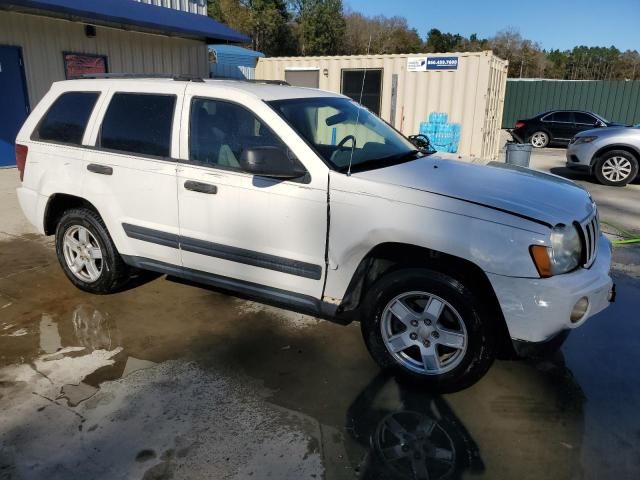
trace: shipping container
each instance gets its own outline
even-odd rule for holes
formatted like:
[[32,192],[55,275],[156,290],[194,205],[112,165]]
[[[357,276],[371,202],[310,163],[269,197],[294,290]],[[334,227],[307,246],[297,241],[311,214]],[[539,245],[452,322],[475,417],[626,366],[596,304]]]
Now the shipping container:
[[477,52],[403,55],[371,55],[316,57],[289,57],[259,58],[256,70],[256,78],[271,80],[284,80],[294,85],[312,87],[344,94],[357,100],[406,135],[419,134],[421,123],[429,121],[429,113],[438,112],[447,114],[449,122],[460,125],[458,153],[462,158],[470,160],[495,160],[498,155],[508,62],[498,58],[490,51]]

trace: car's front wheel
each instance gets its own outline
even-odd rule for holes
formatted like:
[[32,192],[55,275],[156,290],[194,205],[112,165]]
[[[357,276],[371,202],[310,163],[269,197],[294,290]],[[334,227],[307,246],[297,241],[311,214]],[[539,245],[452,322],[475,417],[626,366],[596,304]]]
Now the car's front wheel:
[[363,336],[371,354],[381,368],[391,371],[398,376],[440,392],[455,391],[471,385],[486,373],[494,358],[495,339],[491,334],[490,323],[481,312],[480,304],[470,289],[457,280],[442,273],[425,269],[402,269],[386,275],[376,282],[367,295],[361,325]]
[[596,163],[594,169],[594,173],[599,183],[611,186],[625,186],[637,176],[638,172],[638,161],[635,156],[628,152],[623,150],[613,150],[602,155]]
[[116,292],[129,279],[129,269],[120,256],[101,218],[95,211],[85,208],[67,210],[62,216],[57,226],[56,233],[56,251],[59,262],[64,272],[71,282],[79,289],[96,294],[106,294]]

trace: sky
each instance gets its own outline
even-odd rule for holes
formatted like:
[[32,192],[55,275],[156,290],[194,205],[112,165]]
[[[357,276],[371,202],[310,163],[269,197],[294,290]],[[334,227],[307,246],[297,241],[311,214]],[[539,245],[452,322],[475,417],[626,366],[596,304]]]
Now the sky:
[[538,42],[545,49],[570,49],[576,45],[599,46],[615,46],[621,50],[631,49],[640,51],[640,0],[409,0],[343,0],[346,7],[369,16],[380,15],[406,17],[410,26],[417,29],[423,39],[431,28],[437,28],[443,32],[458,33],[468,36],[476,32],[480,38],[491,37],[498,31],[513,27],[525,38]]

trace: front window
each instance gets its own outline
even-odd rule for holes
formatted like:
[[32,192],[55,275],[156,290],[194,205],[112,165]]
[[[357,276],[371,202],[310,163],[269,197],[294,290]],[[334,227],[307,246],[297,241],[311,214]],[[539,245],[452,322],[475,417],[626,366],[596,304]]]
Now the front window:
[[274,101],[269,104],[335,169],[342,172],[362,170],[385,167],[391,164],[415,159],[425,154],[416,150],[414,145],[394,129],[364,107],[346,98],[334,97],[323,97]]

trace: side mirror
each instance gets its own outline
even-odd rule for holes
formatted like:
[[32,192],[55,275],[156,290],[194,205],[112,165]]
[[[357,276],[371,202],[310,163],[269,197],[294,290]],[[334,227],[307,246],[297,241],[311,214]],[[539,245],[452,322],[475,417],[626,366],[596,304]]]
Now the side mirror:
[[280,179],[293,179],[301,177],[307,173],[303,166],[297,161],[291,152],[287,149],[275,146],[259,146],[244,149],[240,157],[240,163],[244,171],[254,175]]

